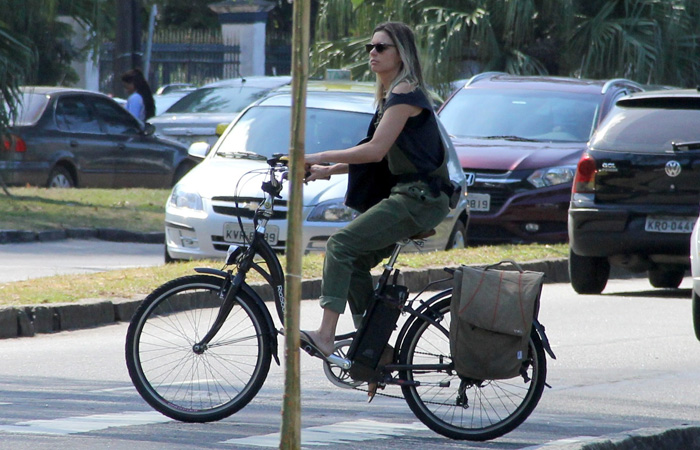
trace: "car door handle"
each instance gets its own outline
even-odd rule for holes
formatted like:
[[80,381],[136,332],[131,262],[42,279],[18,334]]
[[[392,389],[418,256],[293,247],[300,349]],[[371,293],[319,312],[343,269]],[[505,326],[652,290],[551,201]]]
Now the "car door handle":
[[120,150],[124,150],[126,148],[125,144],[121,143],[117,144],[117,146]]
[[69,143],[71,147],[78,147],[79,144],[78,143],[76,140],[71,140]]

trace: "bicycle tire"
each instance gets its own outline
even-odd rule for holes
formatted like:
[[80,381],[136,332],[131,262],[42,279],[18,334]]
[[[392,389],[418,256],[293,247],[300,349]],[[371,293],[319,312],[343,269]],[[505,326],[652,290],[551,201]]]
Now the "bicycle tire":
[[270,345],[271,332],[256,301],[243,291],[238,294],[235,305],[221,329],[209,344],[207,349],[199,354],[192,347],[206,334],[215,318],[223,301],[218,295],[223,278],[206,275],[195,275],[175,279],[159,287],[144,300],[135,313],[128,329],[125,348],[127,366],[132,382],[143,399],[156,410],[173,419],[186,422],[207,422],[220,420],[233,414],[249,403],[261,388],[269,371],[272,353]]
[[[546,361],[544,349],[537,333],[534,329],[531,334],[529,363],[527,369],[530,381],[520,377],[504,380],[487,380],[478,384],[467,385],[466,394],[467,403],[457,404],[461,379],[455,372],[421,371],[406,370],[399,373],[401,379],[409,382],[418,381],[422,386],[403,385],[402,390],[405,400],[418,419],[435,432],[450,438],[458,440],[484,441],[499,437],[515,429],[531,414],[541,397],[546,377]],[[426,320],[419,319],[412,324],[402,343],[399,355],[399,364],[426,364],[451,362],[448,335]],[[430,309],[435,315],[434,319],[449,331],[451,297],[436,302]],[[449,382],[449,386],[437,384]]]

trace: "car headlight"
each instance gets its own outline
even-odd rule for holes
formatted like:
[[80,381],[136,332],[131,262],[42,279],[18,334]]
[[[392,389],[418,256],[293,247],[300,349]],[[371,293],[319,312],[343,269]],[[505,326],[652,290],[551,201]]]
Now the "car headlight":
[[346,206],[343,200],[337,199],[321,203],[312,210],[307,219],[309,222],[350,222],[360,214],[353,209]]
[[576,165],[572,165],[568,166],[562,166],[545,168],[537,170],[526,179],[537,188],[557,185],[572,182],[574,178],[576,169]]
[[203,204],[201,196],[197,193],[187,191],[179,186],[176,186],[173,190],[168,201],[169,206],[177,208],[185,208],[193,210],[203,210]]

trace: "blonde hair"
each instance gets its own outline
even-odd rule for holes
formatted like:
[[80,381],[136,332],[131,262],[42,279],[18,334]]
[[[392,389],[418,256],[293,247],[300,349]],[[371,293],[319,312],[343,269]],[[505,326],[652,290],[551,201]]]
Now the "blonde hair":
[[377,105],[382,105],[382,100],[399,84],[403,82],[409,83],[412,87],[420,89],[425,95],[428,100],[432,103],[431,98],[424,82],[413,30],[403,22],[387,22],[377,25],[372,34],[382,31],[389,35],[399,54],[401,61],[401,68],[398,74],[389,86],[385,90],[378,76],[377,81],[375,95],[375,101]]

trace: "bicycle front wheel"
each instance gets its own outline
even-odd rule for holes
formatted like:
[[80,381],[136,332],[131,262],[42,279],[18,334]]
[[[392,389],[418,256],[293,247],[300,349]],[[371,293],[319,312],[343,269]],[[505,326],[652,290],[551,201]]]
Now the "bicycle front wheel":
[[[416,417],[432,430],[451,439],[481,441],[497,438],[515,429],[529,416],[539,401],[544,387],[546,375],[546,362],[544,349],[537,333],[533,330],[530,341],[528,359],[525,365],[527,375],[505,380],[464,381],[454,372],[423,370],[407,370],[400,373],[400,378],[409,382],[401,388],[406,401]],[[436,302],[430,309],[442,329],[425,320],[417,320],[410,328],[401,346],[399,357],[400,364],[445,364],[451,361],[449,337],[445,330],[450,330],[450,298]]]
[[197,275],[180,278],[169,282],[158,288],[145,299],[134,314],[127,333],[126,346],[126,362],[132,382],[142,397],[155,409],[167,416],[184,422],[210,422],[230,416],[251,401],[260,389],[268,373],[271,360],[270,338],[271,334],[262,311],[255,301],[243,292],[239,293],[232,310],[222,327],[211,342],[203,349],[194,347],[208,332],[218,313],[223,300],[218,295],[223,279],[214,276]]

